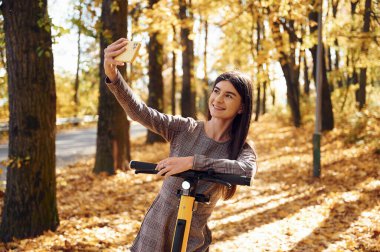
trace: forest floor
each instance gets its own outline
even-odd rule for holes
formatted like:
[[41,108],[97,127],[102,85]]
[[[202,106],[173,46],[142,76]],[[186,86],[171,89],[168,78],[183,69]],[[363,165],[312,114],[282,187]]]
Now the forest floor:
[[[297,129],[285,123],[283,119],[272,116],[263,116],[258,123],[253,123],[250,139],[254,141],[259,155],[259,171],[252,187],[240,187],[232,200],[219,202],[209,222],[209,226],[213,232],[213,243],[209,251],[373,251],[380,251],[380,132],[378,119],[359,119],[351,124],[347,121],[344,129],[338,129],[322,134],[322,174],[320,179],[312,177],[312,144],[313,126],[311,122],[306,122],[302,127]],[[136,175],[131,171],[118,171],[115,176],[95,175],[91,172],[94,162],[91,158],[57,171],[57,196],[60,225],[55,232],[49,231],[39,237],[32,239],[16,240],[6,244],[0,244],[0,250],[29,251],[127,251],[137,233],[144,215],[162,184],[162,179],[153,175]],[[168,144],[157,144],[146,146],[141,138],[133,141],[132,158],[154,163],[168,155]]]

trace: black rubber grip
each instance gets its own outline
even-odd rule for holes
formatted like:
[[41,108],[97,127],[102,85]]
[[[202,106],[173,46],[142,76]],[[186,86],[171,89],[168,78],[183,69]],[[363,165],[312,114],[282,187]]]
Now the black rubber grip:
[[133,161],[133,159],[130,163],[130,168],[135,169],[141,171],[154,171],[157,165],[158,164],[143,162],[137,161]]
[[244,176],[229,174],[225,174],[217,173],[213,175],[213,177],[230,183],[234,185],[244,185],[249,186],[251,183],[251,178]]

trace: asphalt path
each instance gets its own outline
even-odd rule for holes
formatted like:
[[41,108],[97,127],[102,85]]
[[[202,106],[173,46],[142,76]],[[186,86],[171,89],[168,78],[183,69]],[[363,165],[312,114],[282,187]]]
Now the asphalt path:
[[[75,129],[59,132],[56,136],[56,167],[59,168],[72,164],[84,158],[89,158],[95,155],[96,147],[96,137],[97,127],[80,129]],[[136,137],[141,136],[147,133],[147,129],[137,123],[131,123],[130,134],[132,138]],[[6,160],[8,157],[8,143],[0,145],[0,161]],[[0,177],[0,181],[5,181],[6,175],[6,167],[0,166],[1,171]]]

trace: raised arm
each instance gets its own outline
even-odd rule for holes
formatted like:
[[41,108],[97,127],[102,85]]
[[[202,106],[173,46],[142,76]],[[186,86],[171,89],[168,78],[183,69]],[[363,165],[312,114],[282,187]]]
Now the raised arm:
[[118,65],[123,65],[123,63],[115,60],[114,57],[124,51],[124,47],[128,44],[128,40],[122,38],[108,46],[104,53],[104,65],[105,73],[107,76],[106,83],[111,92],[112,92],[129,117],[138,122],[152,131],[164,137],[167,141],[171,141],[176,132],[180,131],[189,124],[190,119],[185,118],[178,116],[167,115],[149,107],[135,95],[131,89],[118,71],[117,68]]
[[140,123],[152,131],[164,137],[167,141],[171,141],[176,133],[184,129],[188,125],[190,124],[190,119],[179,116],[174,116],[165,114],[158,111],[154,109],[149,107],[135,95],[131,89],[122,77],[119,72],[115,82],[107,82],[110,80],[106,80],[106,83],[110,90],[115,96],[118,101],[124,110],[131,119]]
[[250,177],[254,178],[257,171],[256,156],[255,152],[247,142],[243,148],[242,152],[238,156],[237,160],[223,159],[218,159],[208,158],[207,156],[195,154],[194,157],[193,170],[203,170],[214,169],[215,172],[220,173],[228,173]]

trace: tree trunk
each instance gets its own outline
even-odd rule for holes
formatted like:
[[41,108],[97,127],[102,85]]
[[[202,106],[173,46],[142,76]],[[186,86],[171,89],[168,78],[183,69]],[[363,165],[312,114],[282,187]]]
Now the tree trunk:
[[[331,98],[331,93],[329,87],[327,76],[326,71],[327,73],[326,66],[326,62],[327,61],[323,60],[322,65],[323,80],[322,81],[322,107],[321,130],[324,131],[332,130],[334,127],[334,118],[332,105]],[[322,48],[322,55],[324,55],[324,48]]]
[[[324,60],[327,60],[326,74],[327,76],[327,73],[332,71],[333,70],[332,67],[332,61],[331,50],[332,50],[330,46],[327,46],[327,59]],[[330,92],[333,92],[335,87],[334,86],[334,82],[329,82],[329,79],[327,79],[329,84]],[[324,58],[324,55],[323,56]]]
[[259,83],[257,86],[257,93],[256,104],[255,119],[256,123],[259,119],[260,111],[260,106],[261,90],[261,86]]
[[267,81],[264,81],[263,84],[263,91],[262,106],[262,115],[266,113],[266,95],[267,85]]
[[[129,123],[124,111],[115,98],[105,85],[105,75],[103,66],[104,62],[104,50],[107,46],[121,37],[126,37],[127,31],[127,10],[128,2],[121,0],[114,1],[112,0],[104,0],[102,4],[102,15],[101,17],[103,28],[100,38],[100,50],[101,60],[99,65],[100,69],[99,105],[98,109],[99,113],[97,137],[97,142],[96,157],[94,171],[96,173],[105,172],[109,174],[114,174],[116,169],[124,169],[128,166],[126,161],[130,151],[129,144]],[[111,12],[111,4],[118,3],[119,10]],[[122,75],[125,75],[125,66],[118,69]],[[111,34],[110,38],[107,34]]]
[[343,83],[341,71],[340,72],[339,70],[340,66],[339,68],[340,61],[339,48],[338,40],[336,39],[334,40],[335,54],[335,59],[334,66],[337,73],[339,71],[339,78],[337,84],[339,88],[341,88],[343,87]]
[[[179,15],[181,22],[181,34],[182,56],[182,67],[183,71],[182,84],[182,91],[181,106],[182,116],[187,117],[191,117],[196,118],[196,105],[195,107],[196,92],[194,78],[194,52],[193,39],[189,37],[193,28],[193,19],[191,7],[191,0],[188,4],[186,0],[179,0]],[[186,14],[189,13],[189,15]]]
[[[329,88],[326,72],[326,62],[322,56],[322,110],[322,116],[321,120],[322,126],[321,130],[323,131],[332,130],[334,127],[334,119],[332,107],[331,96],[331,92]],[[314,69],[316,68],[316,55],[317,51],[315,45],[315,50],[314,47],[310,49],[313,55]],[[322,55],[325,53],[323,47],[322,49]],[[316,77],[314,74],[314,78],[316,81]],[[315,72],[315,70],[312,71]]]
[[357,5],[358,5],[360,0],[355,0],[357,1],[351,0],[351,16],[353,16],[355,14]]
[[[347,69],[350,65],[350,63],[351,63],[353,70],[353,71],[351,76],[348,76],[347,85],[356,84],[358,83],[358,78],[356,69],[355,65],[354,54],[354,50],[351,48],[349,48],[347,55]],[[351,3],[351,17],[354,21],[354,16],[356,12],[356,8],[359,2],[359,0],[356,1],[352,0]],[[354,28],[352,23],[351,25],[350,30],[353,34],[354,30]],[[356,90],[355,95],[356,101],[358,101],[358,93]],[[351,58],[348,57],[351,56]]]
[[174,50],[172,53],[172,89],[171,95],[172,107],[171,105],[172,111],[172,115],[175,115],[176,113],[176,54]]
[[[339,69],[340,54],[339,56],[339,46],[337,38],[335,38],[334,43],[335,59],[334,66],[337,73]],[[333,0],[332,3],[332,10],[334,19],[336,19],[337,15],[339,0]],[[343,87],[343,83],[342,78],[340,71],[339,72],[339,78],[337,84],[339,88],[341,88]]]
[[[259,119],[260,112],[261,96],[261,82],[258,78],[257,83],[257,95],[256,102],[255,121],[257,122]],[[257,18],[256,27],[256,51],[256,55],[259,55],[261,39],[261,29],[260,20],[261,19]],[[259,74],[262,70],[262,65],[260,64],[258,64],[258,68],[257,69]],[[251,8],[251,12],[252,18],[253,20],[253,8]],[[253,24],[252,27],[253,29]]]
[[[359,80],[358,81],[358,77],[359,79],[357,71],[355,65],[353,68],[352,76],[351,74],[349,81],[349,84],[358,84]],[[356,99],[358,102],[358,92],[356,92]]]
[[328,66],[327,70],[326,68],[327,72],[331,72],[332,70],[332,61],[331,50],[332,50],[330,46],[327,46],[327,56]]
[[207,70],[207,56],[208,38],[208,23],[207,18],[204,23],[205,34],[204,43],[204,51],[203,55],[204,61],[203,69],[204,75],[204,88],[203,86],[204,94],[204,108],[203,112],[206,117],[208,114],[208,102],[209,94],[208,90],[209,90],[208,82],[209,82]]
[[303,69],[304,71],[304,93],[308,96],[309,96],[310,90],[310,84],[309,73],[309,69],[307,63],[307,59],[305,50],[302,50],[304,67]]
[[[172,55],[172,84],[171,93],[172,107],[171,105],[172,111],[172,115],[175,115],[176,113],[176,54],[175,50],[173,50]],[[173,39],[176,40],[176,29],[174,25],[172,25],[173,31]]]
[[296,65],[295,57],[296,57],[295,51],[296,45],[295,47],[296,40],[295,33],[293,25],[293,21],[289,21],[288,27],[287,28],[291,31],[288,31],[289,35],[289,44],[291,45],[289,49],[290,53],[286,54],[282,48],[284,47],[280,31],[280,24],[278,20],[272,22],[273,27],[272,31],[274,40],[277,48],[280,54],[280,64],[283,71],[286,82],[287,88],[287,101],[292,113],[293,124],[296,128],[301,126],[301,115],[299,103],[299,98],[300,94],[299,89],[299,65]]
[[[79,11],[78,21],[79,21],[77,26],[78,30],[77,50],[78,53],[77,58],[77,62],[76,75],[74,85],[74,102],[75,106],[74,111],[74,117],[78,117],[79,109],[79,78],[80,66],[81,46],[81,42],[82,24],[81,26],[82,18],[82,12],[83,14],[82,7],[82,1],[79,1],[78,11]],[[78,124],[77,122],[74,124]]]
[[1,9],[4,19],[8,80],[10,117],[9,124],[9,158],[11,162],[7,169],[7,181],[0,230],[0,237],[2,241],[11,241],[13,237],[18,238],[35,237],[47,230],[56,230],[59,224],[56,199],[55,157],[56,107],[56,99],[51,34],[51,25],[47,10],[47,0],[34,1],[28,0],[12,0],[10,1],[3,1]]
[[[366,90],[367,72],[367,68],[365,67],[360,69],[359,85],[358,96],[359,106],[359,110],[363,109],[366,102]],[[371,5],[371,0],[365,0],[365,7],[364,18],[363,33],[369,34],[370,23]],[[362,55],[367,56],[367,50],[368,52],[367,43],[363,43],[362,46]]]
[[[163,113],[164,106],[163,99],[163,79],[162,75],[163,61],[163,46],[159,40],[158,42],[157,36],[159,35],[158,32],[153,32],[155,33],[150,34],[150,40],[148,45],[149,63],[148,76],[149,74],[149,82],[148,87],[149,89],[148,106],[153,108]],[[165,140],[159,135],[149,130],[147,136],[147,143],[150,144],[156,142],[164,142]],[[150,9],[156,3],[159,1],[157,0],[149,0]]]
[[78,21],[79,21],[77,26],[78,28],[78,35],[77,46],[78,50],[77,63],[77,68],[75,76],[74,89],[74,102],[75,106],[74,111],[74,117],[78,117],[79,109],[79,80],[80,62],[81,50],[80,43],[82,31],[82,24],[81,26],[83,10],[82,7],[82,1],[79,1],[78,11],[79,11]]
[[[321,131],[332,130],[334,127],[334,119],[332,107],[331,97],[331,93],[327,77],[326,58],[323,56],[321,57],[322,63],[322,115],[321,122],[322,126]],[[317,57],[317,45],[314,45],[310,50],[312,54],[313,60],[313,76],[316,84],[316,79]],[[318,12],[312,11],[309,15],[309,19],[318,24]],[[318,30],[318,25],[310,26],[310,33],[312,34]],[[322,43],[322,55],[326,55],[325,54],[325,49]]]
[[[262,115],[266,113],[266,100],[267,94],[267,84],[270,79],[268,75],[268,70],[266,67],[265,74],[266,78],[263,82],[263,88],[262,105]],[[263,23],[261,27],[262,29],[262,37],[264,41],[266,38],[266,29],[264,24]],[[260,24],[259,22],[258,24]]]

